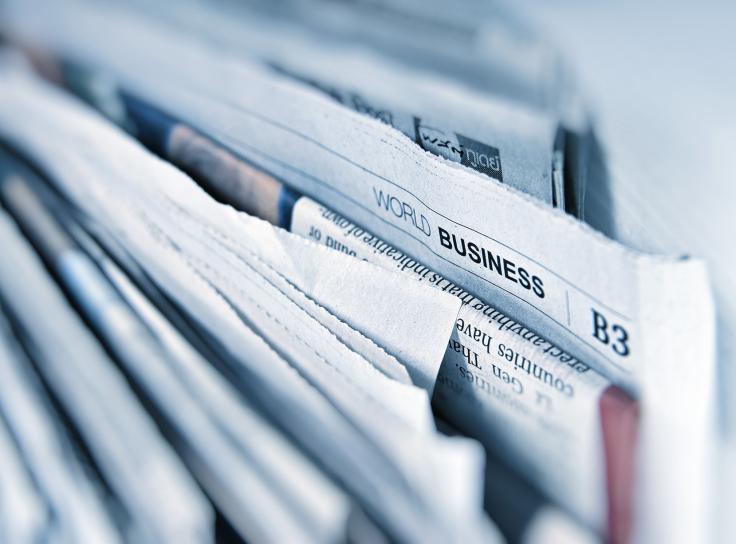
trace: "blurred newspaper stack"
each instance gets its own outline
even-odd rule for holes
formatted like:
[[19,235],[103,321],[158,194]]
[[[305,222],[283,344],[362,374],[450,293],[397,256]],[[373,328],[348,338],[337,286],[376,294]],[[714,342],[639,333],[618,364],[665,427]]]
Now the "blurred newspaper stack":
[[715,315],[705,264],[696,258],[643,254],[606,237],[587,224],[586,201],[604,201],[608,191],[601,148],[575,82],[560,55],[529,23],[501,4],[468,1],[459,6],[413,1],[174,1],[150,2],[8,0],[1,4],[0,95],[0,373],[0,529],[3,541],[134,542],[559,542],[706,541],[714,537],[709,516],[713,496]]

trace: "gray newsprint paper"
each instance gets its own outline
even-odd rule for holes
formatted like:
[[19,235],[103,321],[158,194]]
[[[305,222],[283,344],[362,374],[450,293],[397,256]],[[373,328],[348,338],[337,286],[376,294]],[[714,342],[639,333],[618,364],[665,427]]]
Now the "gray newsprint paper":
[[[472,439],[439,435],[434,427],[428,396],[460,305],[457,299],[388,271],[329,250],[215,202],[181,172],[152,156],[136,142],[75,101],[10,66],[3,66],[1,100],[10,107],[0,110],[0,135],[39,162],[58,189],[115,237],[160,287],[224,345],[235,359],[241,381],[296,442],[348,488],[396,539],[442,542],[460,530],[466,539],[496,541],[497,533],[481,510],[483,449]],[[144,358],[128,361],[145,388],[165,388],[157,400],[204,459],[219,475],[228,474],[228,465],[217,461],[211,433],[203,441],[195,438],[208,428],[171,369],[160,363],[166,359],[158,350],[158,360],[143,365]],[[381,339],[384,369],[361,355],[376,350],[343,327],[337,327],[318,307],[322,302],[355,307],[355,320],[365,332],[390,322],[393,332]],[[332,296],[323,281],[341,274],[359,286]],[[384,372],[397,366],[389,351],[393,350],[410,369],[413,384]],[[398,339],[411,340],[418,349],[404,349]],[[73,151],[81,147],[91,152],[83,157]],[[247,492],[248,485],[234,491]]]
[[640,254],[612,241],[565,214],[467,168],[427,153],[395,129],[343,107],[318,92],[202,44],[105,8],[77,12],[69,3],[54,17],[35,21],[28,3],[17,2],[18,11],[8,19],[20,30],[71,57],[106,68],[129,90],[175,115],[318,201],[329,203],[331,207],[495,307],[634,393],[643,393],[639,503],[644,521],[650,512],[667,511],[674,526],[671,533],[683,542],[700,540],[709,512],[709,480],[714,362],[714,309],[705,265],[700,260]]
[[204,9],[199,5],[186,3],[170,10],[165,2],[148,9],[189,33],[210,40],[234,53],[255,55],[281,73],[312,86],[349,108],[393,126],[427,151],[467,167],[559,207],[564,206],[563,173],[563,152],[564,140],[559,121],[544,113],[495,96],[482,93],[429,72],[403,65],[362,48],[346,46],[339,48],[320,42],[303,29],[250,14],[246,17],[233,17],[229,13]]

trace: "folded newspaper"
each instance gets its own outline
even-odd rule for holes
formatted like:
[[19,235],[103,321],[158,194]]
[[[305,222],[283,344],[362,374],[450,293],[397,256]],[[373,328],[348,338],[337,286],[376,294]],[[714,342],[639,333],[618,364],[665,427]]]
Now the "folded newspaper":
[[602,235],[583,222],[586,190],[599,190],[592,127],[564,61],[525,22],[503,8],[470,1],[460,14],[437,2],[219,2],[7,1],[0,6],[0,233],[4,256],[0,265],[0,534],[2,542],[182,542],[226,541],[265,542],[698,542],[716,538],[709,514],[715,495],[715,311],[705,264],[696,258],[642,254]]

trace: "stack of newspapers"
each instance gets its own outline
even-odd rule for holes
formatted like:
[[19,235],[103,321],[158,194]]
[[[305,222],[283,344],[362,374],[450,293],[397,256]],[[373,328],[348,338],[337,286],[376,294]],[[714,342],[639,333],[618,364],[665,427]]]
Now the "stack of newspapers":
[[495,2],[396,0],[137,0],[4,0],[0,9],[0,543],[70,542],[433,542],[610,543],[707,541],[713,495],[715,316],[705,264],[698,259],[638,253],[591,228],[605,223],[608,183],[604,154],[575,81],[561,56],[523,17]]

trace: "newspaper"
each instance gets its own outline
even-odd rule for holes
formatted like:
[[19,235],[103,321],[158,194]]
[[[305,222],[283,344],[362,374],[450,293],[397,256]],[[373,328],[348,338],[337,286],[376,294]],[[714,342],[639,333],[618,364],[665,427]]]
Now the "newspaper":
[[[199,35],[234,52],[258,51],[262,58],[283,63],[296,73],[316,69],[323,82],[348,77],[342,90],[332,85],[319,87],[348,106],[381,119],[397,120],[394,113],[365,100],[365,94],[374,87],[385,88],[391,82],[379,105],[404,100],[405,112],[420,107],[436,120],[439,106],[450,97],[461,101],[452,111],[458,117],[444,117],[453,123],[477,113],[468,126],[478,129],[486,123],[498,128],[493,110],[489,118],[483,118],[484,103],[514,103],[544,119],[554,120],[563,128],[555,134],[555,165],[562,160],[565,167],[553,166],[554,203],[577,217],[584,217],[588,193],[597,204],[608,191],[604,178],[600,178],[601,152],[588,109],[569,67],[543,33],[520,19],[499,2],[473,4],[466,1],[455,9],[436,3],[410,1],[399,4],[382,2],[355,2],[345,5],[319,1],[278,3],[259,13],[236,3],[224,3],[215,11],[204,2],[176,2],[174,10],[168,2],[141,3],[139,9],[170,22],[190,35]],[[428,146],[451,157],[447,152],[454,137],[443,124],[444,139],[434,134],[428,139],[449,147]],[[538,178],[522,179],[521,190],[543,187]],[[516,135],[516,126],[503,124],[504,130]],[[556,174],[564,170],[564,191]],[[536,150],[526,160],[542,156]],[[587,191],[589,180],[596,183]],[[372,72],[380,77],[365,77]],[[410,136],[416,140],[416,129]],[[602,216],[610,217],[609,209]]]
[[[352,506],[350,499],[292,445],[280,435],[240,397],[235,388],[216,372],[215,368],[201,356],[159,312],[116,265],[98,249],[98,261],[116,286],[172,354],[171,360],[192,393],[198,397],[218,426],[237,443],[246,457],[251,459],[265,480],[266,486],[273,486],[282,497],[287,498],[284,502],[295,511],[294,518],[304,520],[303,537],[321,542],[339,542],[344,539]],[[254,501],[250,508],[255,512],[264,505]],[[277,536],[284,537],[280,528]]]
[[[592,368],[530,331],[505,326],[514,322],[486,303],[484,312],[473,307],[481,302],[421,264],[330,209],[296,193],[265,172],[253,167],[191,128],[145,103],[123,96],[128,117],[119,121],[148,142],[165,158],[184,170],[224,201],[339,252],[383,265],[458,298],[463,303],[456,321],[456,330],[448,344],[433,399],[435,409],[458,427],[478,439],[566,507],[586,518],[591,525],[603,527],[603,511],[607,510],[607,525],[626,533],[630,527],[638,404]],[[533,452],[527,446],[531,439],[543,444]],[[339,316],[339,306],[332,309]]]
[[[388,58],[397,58],[407,65],[420,66],[455,77],[484,90],[531,104],[540,109],[552,110],[565,108],[570,97],[571,77],[554,45],[543,37],[538,30],[518,17],[501,2],[466,2],[461,6],[415,0],[335,3],[322,0],[306,4],[298,1],[279,2],[276,6],[271,2],[250,1],[251,5],[260,6],[262,12],[283,19],[297,21],[325,39],[341,44],[358,42],[379,50]],[[236,2],[226,2],[225,6],[233,17],[244,14]]]
[[[15,27],[69,57],[107,69],[127,91],[171,113],[318,202],[328,202],[335,211],[453,283],[481,301],[489,301],[504,316],[514,316],[501,327],[538,335],[642,400],[641,451],[638,500],[643,512],[667,511],[705,520],[710,504],[709,478],[715,348],[713,305],[704,264],[696,259],[646,255],[625,248],[569,217],[501,184],[491,182],[473,171],[424,152],[401,133],[384,124],[352,112],[289,79],[165,29],[105,8],[78,12],[66,6],[50,23],[23,17],[21,9],[8,19]],[[220,254],[218,262],[240,271],[227,255]],[[682,540],[699,538],[695,532],[681,535]],[[245,305],[233,291],[227,297]]]
[[[582,524],[565,510],[560,508],[538,492],[530,482],[519,476],[496,456],[489,453],[486,458],[486,487],[484,501],[485,507],[502,532],[507,541],[528,544],[542,543],[550,541],[582,544],[600,542],[600,535]],[[459,432],[444,420],[438,418],[438,428],[451,436]]]
[[[93,17],[84,26],[89,32],[64,32],[63,19],[72,12],[68,9],[57,21],[57,28],[38,30],[37,37],[70,55],[107,68],[128,88],[186,121],[317,200],[330,202],[333,208],[454,282],[509,315],[634,393],[646,389],[642,437],[652,437],[652,451],[644,444],[644,456],[672,450],[677,442],[704,444],[689,460],[668,454],[669,465],[653,463],[664,472],[646,469],[646,478],[661,478],[675,470],[684,475],[675,483],[670,479],[651,486],[669,497],[690,501],[695,509],[706,508],[703,472],[708,466],[714,348],[712,303],[704,266],[697,260],[640,255],[608,240],[561,213],[550,210],[510,188],[485,181],[475,173],[427,154],[389,127],[340,108],[328,100],[241,60],[236,62],[157,27],[146,33],[147,22],[136,21],[136,43],[124,39],[125,17]],[[673,415],[671,407],[685,393],[691,401],[687,415]],[[667,421],[676,421],[690,430],[671,437]],[[665,436],[645,431],[650,425]],[[689,491],[674,493],[673,484]]]
[[400,65],[361,48],[345,46],[338,49],[322,43],[302,29],[254,16],[234,18],[223,12],[196,8],[192,4],[189,9],[164,10],[155,8],[181,28],[222,45],[236,54],[254,53],[279,72],[316,88],[345,106],[394,127],[427,151],[469,168],[532,195],[551,205],[564,207],[564,135],[558,120],[542,112],[478,92],[431,73]]
[[[70,443],[70,439],[62,429],[51,423],[49,416],[52,411],[50,401],[44,393],[38,376],[32,374],[31,367],[17,346],[12,346],[7,325],[3,323],[3,333],[0,337],[0,375],[3,385],[3,394],[0,398],[0,410],[35,483],[46,502],[51,522],[41,533],[49,539],[104,542],[120,542],[109,514],[105,509],[93,482],[88,478]],[[5,248],[13,247],[19,233],[9,217],[3,213],[0,217],[0,234]]]
[[[419,348],[436,370],[459,306],[458,300],[412,282],[390,280],[392,273],[340,255],[290,235],[273,233],[270,226],[215,203],[178,171],[157,160],[115,130],[62,95],[22,75],[7,78],[2,91],[4,103],[14,105],[1,113],[3,136],[41,162],[58,189],[101,224],[103,220],[160,286],[239,359],[240,372],[250,377],[248,386],[302,445],[356,494],[365,508],[396,536],[435,541],[461,530],[474,537],[495,534],[480,511],[482,453],[474,442],[437,436],[430,423],[427,391],[390,379],[332,335],[320,322],[291,301],[264,270],[260,273],[251,265],[257,260],[241,248],[248,246],[264,252],[262,258],[289,265],[277,267],[290,279],[297,279],[328,300],[319,281],[309,273],[333,259],[345,259],[342,273],[361,280],[359,292],[372,295],[384,289],[404,338],[434,321],[443,333]],[[134,363],[133,350],[153,361],[159,357],[147,341],[132,342],[108,336],[125,360]],[[132,370],[151,392],[154,384],[168,383],[163,369],[149,365]],[[94,151],[95,161],[81,160],[71,150],[80,146]],[[385,323],[391,316],[372,314],[373,321]],[[159,395],[160,402],[169,402],[172,415],[175,400]],[[433,315],[418,314],[431,307]],[[98,319],[106,316],[95,309]],[[392,295],[385,290],[394,284]]]
[[[23,270],[23,274],[4,274],[0,281],[0,290],[34,348],[35,359],[45,380],[67,408],[70,418],[85,441],[105,478],[135,525],[125,529],[144,538],[176,539],[193,542],[210,538],[214,527],[213,513],[182,464],[154,426],[122,376],[56,289],[49,277],[42,272],[41,263],[28,259],[22,254],[16,256],[15,267]],[[5,176],[0,185],[0,199],[6,207],[24,219],[24,227],[30,228],[37,246],[50,241],[59,248],[64,246],[63,235],[52,230],[39,201],[19,178]],[[44,306],[48,320],[36,320],[35,308]],[[98,287],[91,282],[83,288],[93,292]],[[61,264],[62,275],[64,262],[51,262],[52,269]],[[61,259],[72,261],[74,255],[64,255]],[[0,154],[0,164],[8,160]],[[121,321],[119,312],[115,318]]]
[[[129,88],[169,111],[176,108],[182,119],[220,140],[256,164],[261,164],[299,190],[321,201],[329,201],[332,207],[484,299],[494,301],[499,308],[606,371],[618,381],[634,389],[644,366],[641,362],[649,344],[659,342],[644,332],[640,315],[648,314],[662,288],[655,288],[644,298],[636,287],[663,271],[698,279],[700,263],[637,254],[604,239],[568,217],[545,208],[502,185],[482,181],[472,172],[427,155],[388,127],[353,114],[254,65],[206,54],[208,50],[142,20],[137,22],[136,42],[125,42],[125,17],[117,18],[115,24],[87,9],[75,16],[89,18],[89,33],[64,34],[62,24],[37,37],[47,41],[59,40],[59,49],[107,68]],[[583,267],[558,247],[561,240],[589,256],[590,266]],[[332,123],[315,124],[309,120],[317,116],[335,119]],[[107,45],[100,45],[95,36],[105,34]],[[544,223],[544,232],[535,232],[534,225]],[[180,58],[178,64],[164,61],[169,58]],[[126,56],[117,54],[125,43]],[[227,126],[217,120],[228,118]]]
[[[492,307],[485,304],[420,263],[334,212],[303,196],[293,207],[291,230],[343,252],[396,269],[458,297],[463,301],[438,377],[433,401],[440,413],[459,428],[478,438],[562,504],[596,528],[631,523],[606,509],[620,498],[610,494],[611,479],[620,482],[631,492],[633,473],[618,472],[607,480],[605,476],[621,460],[633,467],[636,435],[616,433],[611,426],[636,424],[636,404],[595,370]],[[614,431],[623,459],[611,459],[612,450],[606,447],[605,436]],[[605,398],[625,398],[612,420],[604,411]],[[527,449],[530,441],[539,442],[534,451]]]
[[[0,422],[0,467],[4,476],[0,485],[0,518],[2,525],[0,536],[4,542],[20,544],[33,541],[41,541],[44,535],[48,532],[49,516],[48,506],[45,499],[35,487],[28,469],[5,423]],[[13,357],[14,355],[5,344],[7,331],[3,330],[0,339],[0,357]]]
[[[214,438],[206,430],[198,439],[196,433],[192,436],[194,445],[206,437],[213,450],[208,462],[222,465],[226,478],[219,489],[209,488],[221,508],[243,533],[266,540],[289,538],[333,542],[341,542],[346,532],[350,507],[349,500],[320,473],[244,403],[232,385],[218,374],[210,362],[205,361],[158,312],[117,267],[80,229],[75,234],[128,302],[154,333],[170,356],[167,361],[198,404],[217,430]],[[191,404],[191,400],[181,399],[176,403]],[[192,471],[200,472],[201,468],[195,466]]]

